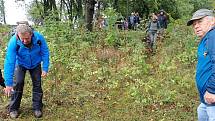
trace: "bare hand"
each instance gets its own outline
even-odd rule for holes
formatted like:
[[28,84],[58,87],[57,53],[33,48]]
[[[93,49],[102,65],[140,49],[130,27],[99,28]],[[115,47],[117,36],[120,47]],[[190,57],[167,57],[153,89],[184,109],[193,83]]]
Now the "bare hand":
[[206,103],[210,104],[215,103],[215,94],[210,93],[207,91],[206,90],[204,97]]
[[4,91],[7,96],[10,96],[13,90],[13,87],[6,86],[6,88],[4,88]]
[[47,76],[47,72],[43,71],[42,72],[41,76],[44,77],[46,77]]

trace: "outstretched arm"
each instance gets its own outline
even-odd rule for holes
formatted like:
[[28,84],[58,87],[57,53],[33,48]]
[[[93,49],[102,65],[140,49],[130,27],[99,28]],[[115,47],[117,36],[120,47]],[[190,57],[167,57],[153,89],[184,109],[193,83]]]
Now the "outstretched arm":
[[14,35],[10,40],[8,44],[6,55],[6,57],[4,63],[4,72],[5,82],[6,88],[4,90],[6,94],[6,95],[10,95],[10,94],[13,89],[13,77],[15,68],[16,58],[16,45],[17,47],[16,42],[16,38]]

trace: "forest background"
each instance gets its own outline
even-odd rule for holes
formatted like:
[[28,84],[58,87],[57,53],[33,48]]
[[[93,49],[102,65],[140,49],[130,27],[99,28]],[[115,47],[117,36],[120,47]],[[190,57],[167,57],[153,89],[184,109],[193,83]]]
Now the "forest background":
[[[192,29],[186,26],[186,22],[195,10],[202,8],[215,9],[215,4],[214,0],[61,0],[57,1],[53,0],[33,0],[28,9],[28,17],[34,23],[32,26],[44,35],[49,45],[51,65],[48,77],[43,79],[44,101],[44,116],[40,120],[48,120],[95,121],[123,120],[142,121],[193,121],[197,120],[196,109],[199,103],[195,82],[196,48],[197,50],[198,40],[193,33]],[[145,28],[150,14],[162,9],[166,11],[169,19],[169,23],[164,36],[159,39],[157,49],[155,54],[148,53],[144,38],[146,34]],[[10,37],[9,33],[11,28],[5,20],[4,4],[4,0],[0,0],[0,15],[2,22],[0,29],[0,45],[1,49],[0,68],[3,68],[4,59],[6,50],[7,43]],[[31,108],[31,82],[28,74],[25,83],[25,89],[22,101],[21,110],[21,114],[17,120],[35,120]],[[141,18],[141,22],[137,30],[121,30],[116,27],[116,23],[120,18],[129,16],[133,12],[138,12]],[[5,120],[9,120],[6,109],[9,99],[0,93],[0,119]],[[106,16],[108,23],[108,27],[104,29],[100,29],[97,25],[97,19],[101,16]]]

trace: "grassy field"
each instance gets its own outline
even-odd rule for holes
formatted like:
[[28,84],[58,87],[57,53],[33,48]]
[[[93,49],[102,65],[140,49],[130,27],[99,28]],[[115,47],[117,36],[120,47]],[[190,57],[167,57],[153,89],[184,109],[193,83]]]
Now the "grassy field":
[[[195,66],[196,60],[195,56],[196,48],[196,44],[194,38],[189,29],[179,24],[172,24],[168,29],[163,39],[158,40],[156,54],[149,54],[143,40],[145,33],[141,31],[126,31],[121,32],[117,31],[117,41],[110,43],[104,40],[114,33],[106,33],[101,31],[90,34],[80,32],[69,37],[65,41],[65,33],[47,33],[47,31],[43,32],[48,42],[51,55],[51,62],[50,71],[48,77],[43,79],[44,102],[44,116],[40,119],[34,119],[31,107],[31,82],[28,75],[26,78],[25,89],[20,110],[21,113],[17,121],[41,120],[48,121],[127,121],[196,121],[196,109],[198,105],[198,96],[195,84]],[[0,120],[10,120],[7,114],[6,107],[9,99],[1,94],[0,101]],[[4,50],[7,40],[2,40],[1,48],[2,52],[1,64],[2,66],[5,52]]]

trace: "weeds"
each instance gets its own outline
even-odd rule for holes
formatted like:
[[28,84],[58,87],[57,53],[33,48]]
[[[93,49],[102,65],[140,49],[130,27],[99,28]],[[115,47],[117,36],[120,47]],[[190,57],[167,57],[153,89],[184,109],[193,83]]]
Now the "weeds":
[[[68,31],[67,24],[57,25],[59,24],[52,24],[43,28],[37,28],[40,32],[44,34],[47,39],[50,50],[51,64],[48,78],[43,78],[44,102],[44,116],[41,120],[139,120],[182,121],[192,121],[196,120],[195,110],[198,102],[194,81],[194,68],[192,65],[196,62],[195,53],[196,49],[193,35],[186,36],[190,30],[179,23],[170,26],[167,31],[167,34],[164,40],[158,42],[157,53],[153,56],[146,55],[145,46],[142,40],[144,36],[144,32],[140,31],[119,31],[116,35],[115,30],[111,31],[98,31],[94,33],[86,33],[84,29]],[[31,82],[27,76],[25,90],[21,106],[22,114],[18,120],[34,120],[31,110]],[[0,96],[1,102],[0,107],[4,103],[8,102],[5,97]],[[0,118],[7,120],[8,117],[2,113],[0,114]],[[116,41],[120,46],[114,46]],[[1,51],[2,57],[4,56],[4,51]],[[1,59],[1,66],[3,63],[3,59]],[[114,34],[114,38],[109,38]],[[1,47],[6,48],[5,44]],[[0,112],[2,112],[5,109],[1,109]]]

